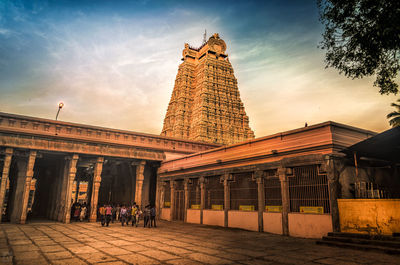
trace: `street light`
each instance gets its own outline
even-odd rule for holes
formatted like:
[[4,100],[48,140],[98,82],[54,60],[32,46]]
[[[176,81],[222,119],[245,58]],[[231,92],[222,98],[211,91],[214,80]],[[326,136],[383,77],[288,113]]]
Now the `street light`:
[[62,103],[61,101],[58,105],[58,111],[56,117],[56,121],[58,117],[60,111],[64,105],[63,101]]

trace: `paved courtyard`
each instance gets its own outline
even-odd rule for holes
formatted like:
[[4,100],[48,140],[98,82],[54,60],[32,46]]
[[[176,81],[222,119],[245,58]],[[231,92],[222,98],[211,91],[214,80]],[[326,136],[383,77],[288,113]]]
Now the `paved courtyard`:
[[105,264],[207,264],[353,264],[400,264],[400,257],[383,254],[322,246],[316,245],[314,240],[294,238],[262,233],[231,229],[219,228],[171,222],[159,222],[158,228],[128,227],[123,227],[118,223],[111,224],[110,227],[103,227],[98,223],[73,223],[68,225],[52,222],[36,222],[26,225],[0,224],[0,264],[71,264],[75,265],[100,263]]

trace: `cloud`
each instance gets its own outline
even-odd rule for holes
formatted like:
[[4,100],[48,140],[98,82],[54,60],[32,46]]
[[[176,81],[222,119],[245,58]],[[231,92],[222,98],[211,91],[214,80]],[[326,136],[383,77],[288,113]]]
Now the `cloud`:
[[[54,8],[55,3],[27,8],[22,5],[8,5],[7,16],[0,17],[0,111],[50,118],[54,118],[59,100],[66,103],[60,115],[61,120],[125,129],[158,134],[161,130],[163,119],[171,96],[184,42],[198,47],[202,41],[204,29],[210,34],[218,31],[227,44],[227,51],[239,83],[239,89],[252,127],[258,137],[303,126],[305,121],[311,124],[331,120],[379,131],[389,128],[385,116],[390,110],[390,102],[395,102],[395,96],[379,96],[370,79],[350,80],[340,75],[333,69],[324,70],[323,53],[316,47],[320,37],[320,26],[314,13],[316,8],[289,6],[282,8],[260,6],[243,2],[240,6],[230,5],[225,12],[221,12],[222,3],[212,9],[202,7],[194,9],[181,2],[168,6],[155,7],[145,1],[125,8],[123,4],[119,3],[120,8],[113,8],[106,4],[95,6],[88,4]],[[279,14],[288,21],[279,21]]]

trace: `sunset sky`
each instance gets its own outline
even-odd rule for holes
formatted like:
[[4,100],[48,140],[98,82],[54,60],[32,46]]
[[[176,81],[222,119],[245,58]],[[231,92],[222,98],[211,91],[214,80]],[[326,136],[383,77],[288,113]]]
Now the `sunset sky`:
[[380,132],[389,128],[386,115],[394,109],[389,104],[395,102],[398,96],[381,96],[373,85],[373,78],[358,80],[347,79],[334,69],[325,69],[324,52],[318,48],[323,29],[318,19],[318,11],[315,1],[145,1],[104,0],[56,1],[17,1],[0,0],[0,112],[5,112],[54,119],[59,101],[66,103],[59,116],[60,120],[156,134],[161,132],[163,120],[170,98],[185,42],[193,46],[201,46],[205,28],[209,36],[216,32],[225,40],[229,57],[235,71],[241,97],[250,120],[250,125],[258,137],[296,128],[330,120]]

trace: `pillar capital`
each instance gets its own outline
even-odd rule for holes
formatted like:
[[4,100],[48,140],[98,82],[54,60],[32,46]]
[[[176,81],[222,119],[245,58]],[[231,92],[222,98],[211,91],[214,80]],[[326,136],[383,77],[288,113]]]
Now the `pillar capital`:
[[318,174],[326,174],[329,181],[337,181],[341,172],[343,171],[346,166],[342,158],[341,157],[331,156],[326,155],[325,158],[324,162],[318,167]]
[[171,189],[175,189],[176,187],[176,181],[173,179],[171,179],[170,182],[170,187]]
[[68,155],[63,158],[66,160],[78,160],[79,159],[79,155],[77,154],[71,154],[73,155]]
[[262,170],[257,170],[252,173],[252,180],[257,182],[258,183],[263,183],[264,178],[265,176],[265,172]]
[[140,180],[138,181],[143,181],[144,177],[144,170],[146,163],[147,162],[143,160],[141,161],[137,164],[136,165],[136,177],[137,181]]
[[293,171],[292,168],[283,167],[279,167],[277,170],[277,174],[281,182],[282,181],[287,181],[289,176],[293,175]]
[[[96,163],[104,163],[104,157],[97,157],[96,159]],[[75,154],[74,154],[74,156],[79,156]]]
[[4,152],[6,156],[8,155],[12,155],[14,151],[13,148],[6,148]]
[[193,184],[193,180],[189,178],[185,178],[183,184],[184,182],[184,190],[188,190],[190,184],[191,185]]
[[94,165],[94,169],[93,182],[101,182],[101,176],[102,170],[104,159],[103,157],[98,157],[96,160],[96,164]]
[[234,180],[233,175],[232,173],[223,173],[225,174],[221,175],[220,179],[220,183],[224,183],[225,186],[229,181],[233,181]]
[[202,176],[200,177],[199,177],[198,181],[200,185],[200,188],[203,189],[205,188],[205,184],[209,183],[208,182],[208,179]]

